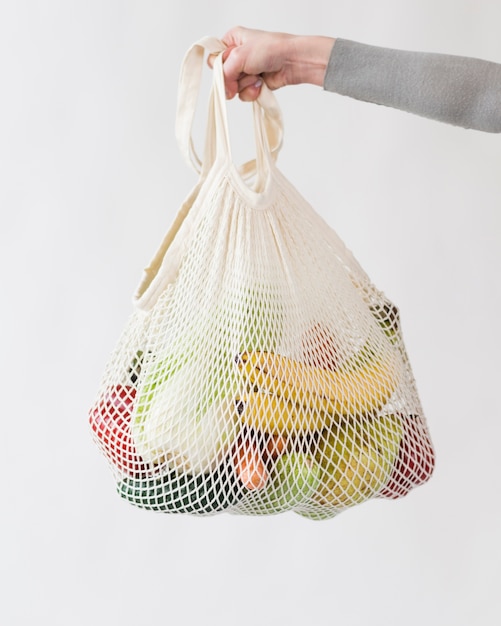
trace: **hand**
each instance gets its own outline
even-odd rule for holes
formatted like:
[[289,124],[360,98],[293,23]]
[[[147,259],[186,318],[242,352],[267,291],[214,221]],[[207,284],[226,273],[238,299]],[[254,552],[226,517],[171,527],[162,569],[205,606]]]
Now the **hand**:
[[[306,83],[322,86],[328,61],[335,39],[321,36],[300,36],[283,33],[275,33],[238,27],[234,27],[221,39],[227,47],[223,54],[225,86],[227,99],[232,99],[237,93],[242,101],[251,101],[258,98],[263,80],[270,89],[274,90],[287,85]],[[209,55],[208,64],[213,67],[214,55]]]

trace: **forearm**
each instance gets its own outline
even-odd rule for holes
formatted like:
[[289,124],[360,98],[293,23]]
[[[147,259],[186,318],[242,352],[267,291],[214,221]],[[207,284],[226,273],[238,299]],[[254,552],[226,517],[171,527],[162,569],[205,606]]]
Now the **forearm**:
[[501,64],[466,57],[429,53],[403,51],[371,46],[337,38],[331,52],[324,77],[323,86],[327,90],[361,100],[399,109],[425,117],[467,128],[491,132],[501,132]]
[[289,65],[289,84],[296,84],[307,83],[323,87],[326,71],[332,51],[336,39],[323,36],[292,36],[288,42],[287,62]]

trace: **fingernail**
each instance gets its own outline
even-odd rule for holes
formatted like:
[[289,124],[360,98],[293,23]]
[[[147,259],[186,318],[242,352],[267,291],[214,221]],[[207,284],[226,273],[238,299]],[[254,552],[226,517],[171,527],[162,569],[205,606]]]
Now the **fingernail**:
[[262,79],[259,79],[254,83],[254,87],[259,88],[260,88],[263,82]]

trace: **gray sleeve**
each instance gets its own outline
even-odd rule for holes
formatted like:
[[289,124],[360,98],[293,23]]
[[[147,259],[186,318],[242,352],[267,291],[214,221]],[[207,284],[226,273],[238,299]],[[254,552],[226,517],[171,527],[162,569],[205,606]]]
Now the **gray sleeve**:
[[324,89],[360,100],[396,108],[425,117],[462,127],[496,133],[501,132],[501,64],[467,57],[432,53],[404,51],[378,47],[336,38],[328,64],[324,81]]

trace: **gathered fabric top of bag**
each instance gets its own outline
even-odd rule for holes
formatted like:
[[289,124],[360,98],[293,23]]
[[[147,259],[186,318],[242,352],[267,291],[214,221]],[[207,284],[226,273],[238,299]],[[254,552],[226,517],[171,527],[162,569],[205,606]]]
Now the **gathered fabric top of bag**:
[[[199,182],[186,199],[155,257],[147,269],[135,296],[136,304],[139,308],[149,308],[164,285],[170,282],[180,257],[178,243],[184,239],[195,218],[188,213],[197,210],[197,199],[199,195],[205,200],[205,190],[214,178],[226,176],[248,207],[263,207],[270,204],[274,187],[271,170],[281,148],[283,139],[283,124],[281,111],[272,92],[264,84],[258,101],[253,104],[256,158],[238,167],[233,162],[232,158],[226,107],[221,53],[226,49],[223,43],[213,37],[206,37],[193,45],[186,54],[182,66],[179,83],[176,123],[176,137],[181,153],[187,164],[199,174]],[[198,156],[194,147],[192,132],[206,52],[219,54],[213,67],[213,84],[209,100],[205,145],[203,159]],[[249,179],[254,179],[254,187],[249,186]],[[174,249],[168,250],[176,238]]]
[[329,519],[350,507],[374,498],[397,499],[428,480],[434,469],[434,452],[404,344],[398,308],[377,288],[335,232],[290,183],[275,164],[283,142],[283,119],[274,94],[264,85],[252,109],[256,158],[236,167],[231,153],[221,54],[216,57],[209,99],[204,151],[200,158],[193,147],[192,130],[206,53],[221,53],[225,45],[210,36],[192,45],[184,58],[179,83],[176,134],[183,157],[199,176],[147,269],[135,295],[135,308],[106,367],[96,402],[89,415],[94,439],[108,461],[121,497],[140,508],[167,513],[271,515],[291,511],[313,520]]

